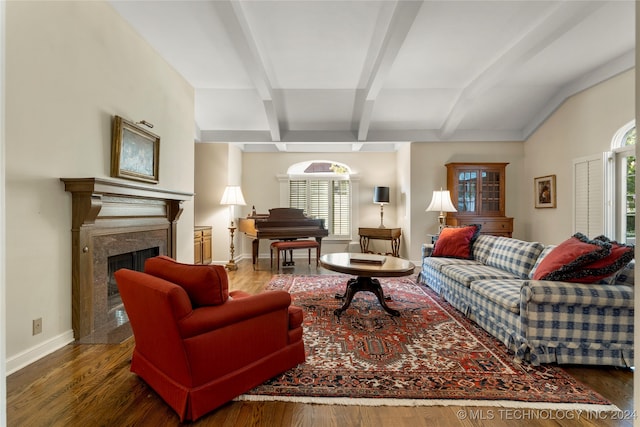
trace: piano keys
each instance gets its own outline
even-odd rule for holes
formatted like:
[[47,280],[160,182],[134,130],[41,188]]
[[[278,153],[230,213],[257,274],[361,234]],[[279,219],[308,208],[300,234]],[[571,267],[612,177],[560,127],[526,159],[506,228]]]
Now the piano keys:
[[322,238],[328,236],[328,231],[325,227],[324,220],[311,218],[305,216],[302,209],[288,208],[274,208],[269,210],[269,215],[261,214],[251,215],[246,218],[239,218],[238,229],[246,235],[253,238],[252,245],[252,260],[255,268],[258,259],[260,239],[281,240],[291,240],[314,237],[320,245]]

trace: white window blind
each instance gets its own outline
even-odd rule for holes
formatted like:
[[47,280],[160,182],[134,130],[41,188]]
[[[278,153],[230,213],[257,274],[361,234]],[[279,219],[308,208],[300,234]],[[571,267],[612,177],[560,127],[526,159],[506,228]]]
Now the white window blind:
[[580,232],[590,237],[594,237],[604,233],[604,206],[603,183],[603,160],[599,156],[574,160],[574,232]]
[[303,209],[306,215],[324,220],[330,236],[339,237],[350,237],[351,197],[351,188],[350,181],[346,180],[318,179],[291,179],[289,183],[289,207]]

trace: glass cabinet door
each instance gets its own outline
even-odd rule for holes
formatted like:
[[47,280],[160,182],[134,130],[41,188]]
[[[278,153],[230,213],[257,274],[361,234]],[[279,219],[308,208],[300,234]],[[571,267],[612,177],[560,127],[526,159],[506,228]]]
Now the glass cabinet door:
[[457,191],[457,202],[456,207],[459,213],[463,213],[465,212],[472,213],[476,211],[476,207],[477,199],[476,201],[478,186],[478,171],[469,170],[467,171],[460,171],[458,176]]
[[495,171],[487,170],[482,172],[482,190],[480,195],[481,201],[481,212],[485,214],[500,212],[500,198],[501,194],[500,171]]

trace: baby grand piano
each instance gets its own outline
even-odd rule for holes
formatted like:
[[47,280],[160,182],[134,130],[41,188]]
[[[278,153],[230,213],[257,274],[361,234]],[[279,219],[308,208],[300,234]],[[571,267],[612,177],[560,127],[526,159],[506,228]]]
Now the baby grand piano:
[[269,215],[263,215],[259,214],[239,219],[238,228],[248,236],[253,237],[252,246],[252,260],[255,268],[258,257],[260,239],[281,240],[293,240],[301,238],[305,238],[314,237],[320,245],[322,238],[328,236],[328,231],[325,227],[323,219],[314,219],[305,216],[302,209],[290,208],[274,208],[269,210]]

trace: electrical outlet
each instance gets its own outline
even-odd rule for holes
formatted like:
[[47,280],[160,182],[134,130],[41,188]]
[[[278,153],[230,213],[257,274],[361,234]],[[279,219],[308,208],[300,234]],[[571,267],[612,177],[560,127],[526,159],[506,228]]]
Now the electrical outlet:
[[42,333],[42,318],[37,318],[39,319],[34,319],[32,324],[33,330],[32,334],[35,335]]

